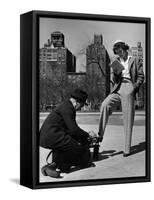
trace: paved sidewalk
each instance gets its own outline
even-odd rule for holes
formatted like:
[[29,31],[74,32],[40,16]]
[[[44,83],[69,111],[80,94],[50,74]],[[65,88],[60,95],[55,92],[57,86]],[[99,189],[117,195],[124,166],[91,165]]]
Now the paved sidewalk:
[[[67,174],[62,174],[62,178],[58,179],[43,176],[40,171],[40,182],[50,182],[76,180],[100,179],[112,178],[131,177],[145,176],[145,116],[143,111],[141,112],[136,112],[135,119],[135,125],[133,129],[132,145],[131,149],[133,153],[130,157],[123,157],[124,138],[123,129],[122,114],[117,112],[112,115],[109,120],[106,130],[103,142],[100,145],[100,154],[99,161],[94,162],[97,166],[93,168],[89,168],[72,172]],[[99,113],[92,114],[86,115],[79,113],[77,116],[77,120],[81,128],[88,131],[92,130],[98,133],[98,127]],[[46,156],[49,151],[45,149],[40,147],[40,167],[44,165]],[[43,114],[43,118],[40,119],[41,125],[45,118]]]

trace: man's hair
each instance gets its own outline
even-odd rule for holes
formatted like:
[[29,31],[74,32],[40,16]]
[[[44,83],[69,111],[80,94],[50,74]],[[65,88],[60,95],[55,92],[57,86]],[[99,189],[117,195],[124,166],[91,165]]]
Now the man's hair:
[[114,54],[117,54],[116,50],[120,48],[124,50],[124,51],[128,51],[129,49],[128,43],[127,45],[125,42],[118,42],[114,44],[113,49]]

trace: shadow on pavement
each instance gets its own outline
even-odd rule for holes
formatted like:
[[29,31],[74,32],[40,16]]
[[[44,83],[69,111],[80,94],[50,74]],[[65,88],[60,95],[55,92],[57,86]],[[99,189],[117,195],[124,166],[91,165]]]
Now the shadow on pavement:
[[117,152],[114,150],[107,150],[109,151],[105,151],[99,152],[99,156],[98,160],[95,160],[95,162],[102,160],[104,160],[114,155],[114,156],[120,154],[124,152],[120,151],[122,152]]
[[131,147],[131,155],[133,155],[140,152],[144,151],[146,148],[146,143],[144,142],[142,142],[137,145]]
[[78,166],[75,166],[71,167],[69,171],[68,172],[64,172],[68,174],[69,174],[73,172],[86,169],[95,167],[97,166],[93,163],[92,162],[92,166],[82,168]]
[[[116,152],[115,150],[110,150],[108,151],[103,151],[99,153],[99,159],[95,162],[102,160],[107,159],[107,158],[122,154],[123,154],[123,151]],[[132,146],[131,148],[131,152],[130,156],[136,154],[145,150],[146,148],[146,143],[144,142],[142,142],[137,145]]]

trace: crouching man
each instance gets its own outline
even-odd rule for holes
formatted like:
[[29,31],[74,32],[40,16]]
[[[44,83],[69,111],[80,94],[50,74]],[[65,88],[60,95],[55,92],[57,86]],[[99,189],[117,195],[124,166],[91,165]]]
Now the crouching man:
[[53,110],[51,112],[43,124],[40,131],[40,146],[45,148],[52,149],[53,152],[52,157],[52,163],[49,171],[48,167],[44,167],[42,171],[44,175],[54,177],[58,177],[59,175],[56,169],[60,169],[60,172],[68,172],[71,166],[79,166],[80,168],[84,168],[94,166],[91,157],[88,143],[88,139],[96,137],[98,136],[92,131],[88,133],[80,128],[77,124],[76,119],[76,111],[81,109],[86,103],[86,100],[88,96],[87,93],[80,89],[75,89],[72,93],[69,99],[65,101],[59,105]]

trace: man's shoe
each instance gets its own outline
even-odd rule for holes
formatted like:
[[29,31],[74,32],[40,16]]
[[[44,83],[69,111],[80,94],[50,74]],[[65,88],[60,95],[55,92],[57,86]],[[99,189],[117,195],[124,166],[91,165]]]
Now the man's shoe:
[[49,176],[55,178],[60,178],[60,172],[58,171],[56,171],[56,167],[55,166],[51,164],[46,164],[48,165],[43,166],[41,169],[42,174],[45,176]]

